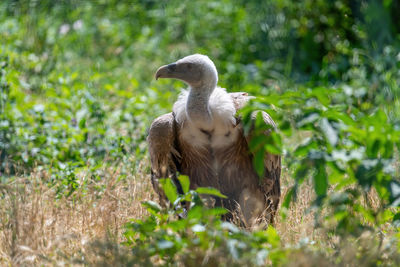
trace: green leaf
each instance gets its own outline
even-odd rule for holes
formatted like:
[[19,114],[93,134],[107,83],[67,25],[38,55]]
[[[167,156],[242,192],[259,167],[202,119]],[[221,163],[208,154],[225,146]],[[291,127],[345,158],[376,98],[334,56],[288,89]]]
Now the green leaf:
[[345,113],[338,111],[337,112],[334,108],[326,110],[323,114],[323,116],[329,119],[335,120],[339,120],[348,125],[352,125],[354,122],[354,121],[350,116]]
[[187,218],[190,219],[198,219],[202,218],[203,214],[203,207],[199,206],[195,206],[191,208],[188,212]]
[[400,225],[400,213],[396,213],[393,218],[393,223],[399,227]]
[[280,244],[280,237],[278,233],[275,228],[270,225],[269,225],[266,231],[267,232],[268,240],[269,244],[270,244],[274,247],[278,247]]
[[288,209],[291,202],[294,197],[295,191],[295,186],[294,186],[291,188],[290,189],[285,196],[284,202],[282,203],[282,207],[284,207]]
[[[277,152],[278,153],[273,153],[274,154],[282,154],[282,139],[280,135],[276,132],[271,132],[271,133],[268,139],[267,138],[268,143],[269,143],[274,147]],[[271,152],[272,153],[272,150]]]
[[324,161],[320,161],[317,166],[317,170],[314,176],[314,185],[317,196],[321,197],[326,196],[328,185],[327,175],[325,167],[325,163]]
[[172,181],[171,179],[167,178],[165,179],[160,179],[160,182],[162,186],[164,192],[168,199],[173,204],[178,197],[177,189],[175,185]]
[[266,151],[271,154],[278,155],[280,155],[282,152],[278,146],[271,144],[266,144],[264,147],[265,151]]
[[178,178],[179,181],[182,187],[183,193],[186,194],[189,190],[190,186],[190,182],[189,177],[184,175],[180,175]]
[[258,135],[256,135],[251,137],[251,139],[249,143],[249,147],[251,151],[255,151],[262,145],[266,142],[267,137],[262,133]]
[[280,125],[280,127],[279,127],[282,132],[288,137],[290,137],[292,134],[292,126],[289,120],[284,120]]
[[365,188],[370,188],[373,182],[377,179],[377,175],[380,170],[381,172],[382,166],[382,165],[379,160],[375,159],[364,159],[358,167],[355,173],[355,176],[359,183],[361,185]]
[[368,143],[367,150],[367,154],[369,158],[375,158],[379,155],[378,154],[381,144],[379,139],[374,139],[370,138]]
[[225,195],[221,194],[219,190],[211,187],[198,187],[195,191],[199,194],[206,194],[216,196],[216,197],[227,198]]
[[259,149],[255,154],[255,155],[253,159],[253,165],[256,171],[260,178],[264,176],[265,168],[264,163],[264,159],[265,153],[263,149]]
[[329,96],[327,93],[327,92],[329,89],[322,87],[315,87],[317,88],[313,88],[309,95],[311,97],[313,96],[317,98],[319,102],[326,106],[329,106],[330,102]]
[[161,209],[161,207],[156,202],[152,201],[146,201],[142,202],[142,205],[147,208],[148,211],[153,211],[151,212],[158,213]]
[[307,160],[303,159],[300,164],[296,169],[294,173],[294,176],[297,183],[301,184],[304,180],[308,173],[310,169],[310,167]]
[[174,220],[176,221],[172,221],[168,223],[168,227],[169,227],[174,231],[181,231],[186,229],[187,225],[187,221],[185,220]]
[[217,216],[217,217],[225,214],[228,213],[228,210],[222,207],[215,207],[207,210],[207,214],[209,214],[213,216]]
[[391,158],[393,156],[394,148],[394,143],[392,141],[388,140],[387,140],[384,147],[385,148],[384,152],[385,151],[383,155],[384,158]]
[[294,152],[294,155],[297,157],[303,157],[307,155],[311,149],[316,149],[318,148],[317,144],[314,139],[310,138],[307,138],[303,143],[298,146]]

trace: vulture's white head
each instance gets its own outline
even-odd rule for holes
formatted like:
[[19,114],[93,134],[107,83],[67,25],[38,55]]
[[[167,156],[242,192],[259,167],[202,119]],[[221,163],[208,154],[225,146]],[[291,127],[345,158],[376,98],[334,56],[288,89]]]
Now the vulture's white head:
[[173,63],[166,65],[160,67],[157,71],[155,75],[155,79],[162,78],[173,78],[181,80],[188,84],[192,88],[196,88],[209,89],[213,90],[216,86],[218,81],[218,75],[217,70],[213,62],[207,56],[199,54],[195,54],[183,58]]

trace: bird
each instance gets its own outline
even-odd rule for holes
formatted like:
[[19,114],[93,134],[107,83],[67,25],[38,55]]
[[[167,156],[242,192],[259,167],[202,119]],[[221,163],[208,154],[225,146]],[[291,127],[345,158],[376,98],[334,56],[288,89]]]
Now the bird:
[[[159,180],[163,178],[170,178],[177,184],[177,174],[189,176],[191,190],[200,187],[212,187],[217,189],[228,198],[214,198],[214,205],[223,207],[228,210],[227,220],[233,220],[235,214],[241,218],[239,224],[249,227],[253,227],[263,222],[268,225],[274,223],[281,193],[280,186],[281,164],[281,156],[266,152],[264,156],[264,176],[260,178],[252,163],[254,156],[249,147],[252,130],[246,135],[242,119],[236,113],[244,107],[251,97],[245,92],[238,92],[228,93],[225,89],[218,86],[218,74],[215,64],[207,55],[195,54],[185,57],[173,63],[159,67],[155,74],[155,79],[168,78],[181,80],[188,85],[188,90],[183,89],[173,107],[172,112],[159,116],[152,122],[148,132],[147,140],[151,164],[151,182],[159,197],[160,202],[163,206],[168,202],[161,188]],[[270,129],[275,130],[276,125],[270,116],[264,111],[260,111],[264,122]],[[251,116],[254,123],[256,114]],[[270,135],[270,130],[263,134]]]

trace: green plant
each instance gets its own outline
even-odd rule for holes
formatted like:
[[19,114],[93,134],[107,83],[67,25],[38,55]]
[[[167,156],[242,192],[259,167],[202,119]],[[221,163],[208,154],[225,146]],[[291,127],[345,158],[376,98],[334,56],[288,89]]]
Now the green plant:
[[[194,190],[189,190],[189,178],[181,175],[179,179],[184,192],[181,196],[170,179],[162,179],[162,186],[165,193],[172,204],[170,208],[164,209],[154,202],[150,201],[142,203],[151,215],[141,220],[134,220],[126,225],[125,239],[124,245],[130,247],[133,255],[138,260],[136,264],[145,264],[150,265],[157,259],[161,260],[160,264],[172,265],[176,262],[182,262],[185,266],[212,265],[230,265],[239,266],[243,264],[250,265],[264,265],[267,261],[274,264],[283,263],[285,252],[280,249],[280,237],[272,226],[265,230],[255,231],[251,233],[239,228],[232,223],[221,221],[221,216],[227,212],[225,209],[216,207],[210,208],[205,205],[202,199],[205,195],[223,197],[217,190],[210,188],[198,188]],[[190,207],[186,210],[185,206],[182,206],[182,202],[190,203]]]
[[[398,191],[399,178],[398,153],[400,146],[400,134],[398,122],[392,120],[387,114],[389,109],[378,104],[378,100],[366,98],[361,101],[356,89],[346,86],[337,88],[327,88],[323,87],[309,88],[300,87],[297,91],[286,91],[282,93],[272,93],[265,97],[256,99],[251,106],[244,109],[243,116],[246,122],[251,124],[250,115],[254,109],[261,109],[268,110],[277,121],[279,132],[283,135],[291,137],[294,133],[299,136],[305,136],[298,145],[293,146],[276,138],[263,137],[263,131],[259,131],[255,138],[258,144],[262,144],[263,149],[272,153],[285,152],[284,158],[285,164],[293,170],[293,176],[295,183],[286,196],[282,206],[287,209],[292,199],[296,201],[299,185],[311,175],[316,196],[314,205],[318,210],[317,215],[329,220],[335,233],[360,235],[366,227],[382,227],[385,223],[397,220],[399,210]],[[375,191],[380,202],[372,204],[370,197]],[[322,215],[322,207],[330,207],[328,215]],[[262,164],[262,160],[256,160],[255,164]],[[318,218],[317,223],[321,223]]]

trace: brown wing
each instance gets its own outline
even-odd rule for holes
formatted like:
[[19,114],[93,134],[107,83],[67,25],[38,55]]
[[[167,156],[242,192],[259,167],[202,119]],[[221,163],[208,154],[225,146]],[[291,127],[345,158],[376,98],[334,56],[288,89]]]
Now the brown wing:
[[[279,204],[281,192],[280,187],[281,163],[281,155],[275,155],[270,153],[266,153],[264,157],[264,167],[265,165],[264,179],[261,180],[260,184],[260,188],[263,192],[266,198],[266,202],[267,206],[266,211],[266,217],[269,222],[272,223],[274,222],[274,218]],[[243,93],[231,93],[231,96],[235,104],[237,110],[243,107],[251,97],[247,93]],[[257,111],[252,114],[252,120],[254,120],[259,112],[261,112],[264,122],[268,125],[273,129],[275,129],[276,125],[270,116],[266,112],[260,111]],[[252,137],[252,129],[246,137],[247,143],[249,143],[249,141]],[[267,131],[263,134],[269,135],[271,131]]]
[[151,162],[151,179],[153,187],[159,196],[161,204],[165,206],[167,200],[163,191],[160,187],[159,180],[161,178],[170,178],[176,180],[176,172],[179,171],[180,159],[180,154],[176,148],[176,134],[177,128],[175,119],[173,113],[168,113],[157,118],[152,122],[147,139],[149,146],[149,150]]
[[[279,203],[281,194],[280,186],[281,164],[281,155],[275,155],[267,152],[264,156],[264,162],[265,170],[264,179],[262,179],[261,184],[262,189],[266,196],[267,204],[267,216],[270,216],[270,222],[273,223]],[[269,125],[274,129],[277,127],[271,117],[265,112],[261,111],[264,122]],[[258,113],[254,113],[252,117],[255,118]],[[270,131],[267,131],[263,134],[269,135]],[[251,131],[250,133],[248,138],[251,138]]]

